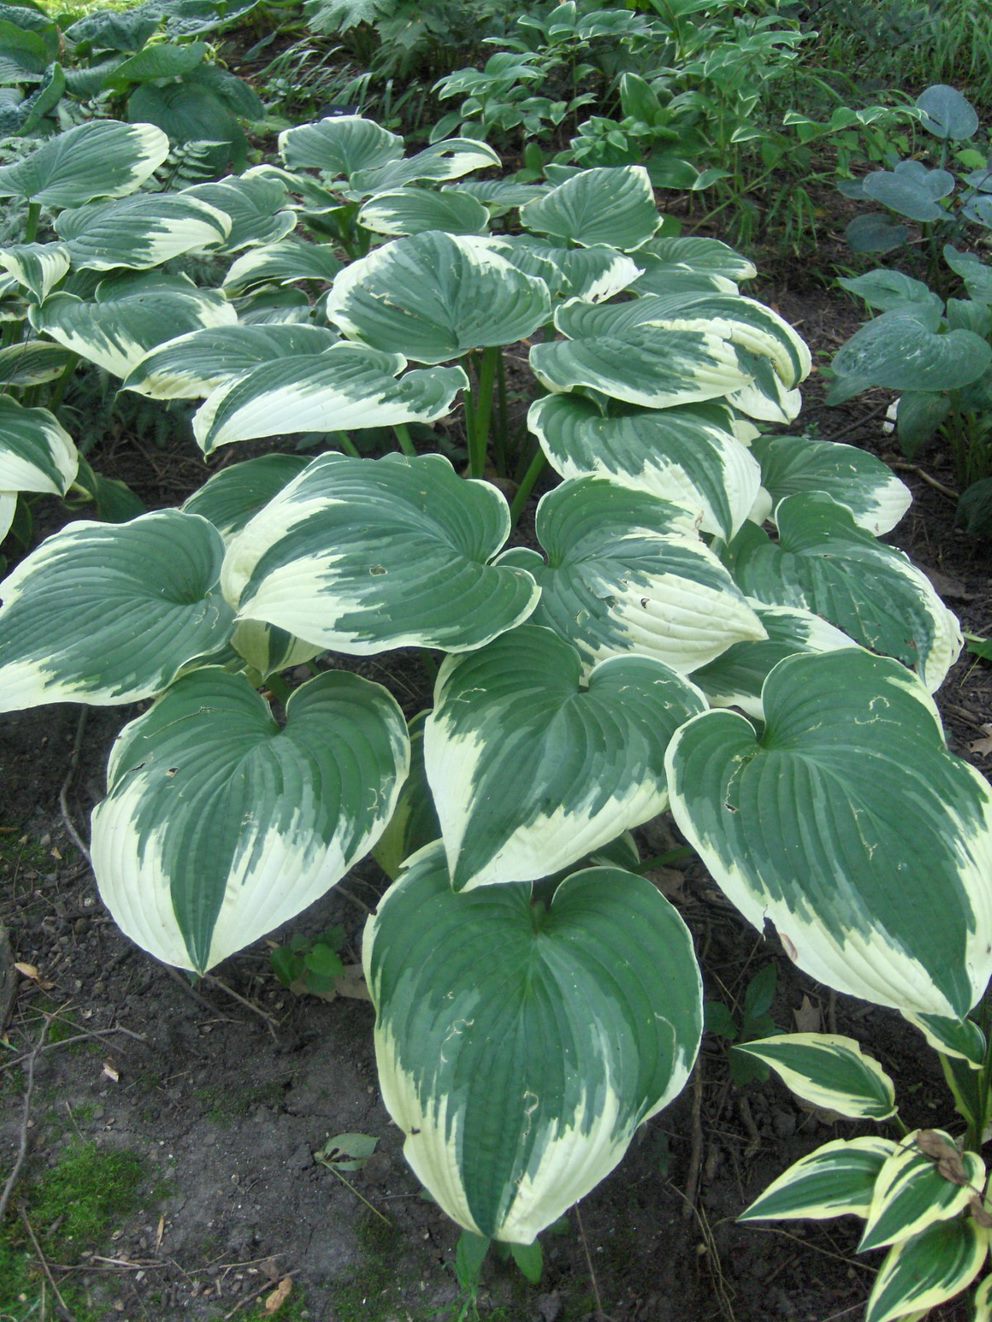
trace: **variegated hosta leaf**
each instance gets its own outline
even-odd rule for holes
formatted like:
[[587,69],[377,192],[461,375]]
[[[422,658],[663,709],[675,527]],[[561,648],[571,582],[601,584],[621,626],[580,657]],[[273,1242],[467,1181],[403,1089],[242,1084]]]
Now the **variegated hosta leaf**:
[[166,342],[145,356],[124,381],[122,388],[154,398],[163,399],[204,397],[220,386],[247,373],[257,366],[288,357],[309,356],[323,352],[339,338],[329,328],[281,323],[272,325],[232,325],[199,330]]
[[421,422],[431,423],[450,412],[455,395],[469,383],[462,367],[432,367],[399,374],[406,365],[405,357],[351,342],[338,342],[314,357],[290,356],[254,368],[240,378],[217,387],[193,417],[194,436],[206,455],[233,441],[308,431],[347,430]]
[[533,346],[529,359],[537,376],[551,391],[564,391],[580,386],[591,387],[626,402],[648,408],[666,408],[724,396],[749,416],[786,421],[798,412],[800,401],[795,387],[810,370],[809,350],[783,319],[759,303],[735,295],[689,292],[667,297],[649,296],[619,304],[593,305],[573,299],[555,312],[555,325],[567,339]]
[[358,214],[358,223],[366,229],[389,236],[405,236],[431,230],[442,230],[449,234],[485,234],[489,227],[489,212],[482,203],[465,194],[409,187],[377,194],[362,206]]
[[927,578],[898,550],[880,542],[857,525],[851,512],[827,494],[813,493],[787,497],[776,508],[779,542],[775,543],[754,523],[746,523],[722,555],[736,582],[749,595],[768,604],[806,608],[819,615],[869,649],[894,657],[919,674],[931,692],[939,687],[963,646],[957,620],[940,600]]
[[249,667],[263,678],[283,670],[308,662],[325,650],[273,626],[254,620],[243,620],[236,624],[230,640],[232,649],[247,662]]
[[250,249],[234,261],[223,281],[223,289],[231,295],[268,283],[289,284],[296,281],[313,280],[328,285],[341,269],[341,263],[336,259],[330,246],[315,244],[290,234],[276,242]]
[[0,710],[14,710],[54,702],[75,701],[98,705],[121,705],[154,695],[167,687],[190,660],[217,652],[229,640],[233,613],[221,595],[218,580],[223,554],[221,535],[203,518],[166,509],[119,525],[77,521],[45,541],[19,565],[0,587]]
[[472,1232],[512,1243],[528,1243],[617,1166],[639,1125],[679,1094],[695,1059],[701,1032],[701,988],[690,936],[675,909],[644,879],[612,867],[578,871],[558,886],[549,908],[532,905],[530,885],[495,886],[461,896],[452,891],[439,843],[418,853],[365,928],[365,975],[376,1007],[376,1055],[384,1102],[405,1135],[404,1155],[448,1216]]
[[891,1248],[876,1277],[865,1315],[865,1322],[910,1322],[909,1316],[915,1308],[922,1311],[915,1316],[925,1316],[930,1309],[962,1292],[977,1276],[987,1257],[989,1232],[968,1218],[937,1222],[912,1238],[902,1241]]
[[240,532],[254,516],[307,467],[311,460],[305,456],[292,454],[271,454],[231,465],[216,473],[183,504],[184,512],[198,514],[211,522],[227,541]]
[[987,1275],[979,1285],[976,1290],[974,1298],[974,1322],[992,1322],[992,1275]]
[[0,388],[27,386],[44,384],[57,378],[74,359],[62,346],[44,340],[24,340],[0,350]]
[[218,245],[217,252],[232,253],[248,246],[267,245],[279,242],[296,227],[295,211],[284,207],[287,191],[285,185],[277,179],[230,176],[218,181],[193,186],[183,190],[182,194],[206,203],[227,215],[231,221],[231,229],[223,243]]
[[43,301],[69,270],[71,262],[68,248],[62,243],[33,243],[14,246],[0,250],[0,265],[32,293],[39,302]]
[[373,851],[377,863],[391,880],[396,880],[405,861],[427,845],[437,840],[440,835],[440,829],[427,778],[424,756],[424,727],[429,712],[423,711],[412,718],[408,724],[411,749],[411,759],[409,775],[403,786],[393,815]]
[[222,296],[211,290],[199,289],[184,276],[150,272],[106,278],[97,288],[95,300],[84,300],[68,293],[56,293],[30,312],[31,323],[37,331],[46,333],[69,350],[124,379],[152,348],[170,339],[201,328],[231,325],[237,321],[236,311]]
[[410,157],[391,160],[381,165],[357,170],[349,178],[349,194],[356,198],[403,188],[412,183],[432,181],[439,183],[457,179],[475,170],[492,168],[501,164],[500,156],[482,140],[463,138],[452,138],[436,142]]
[[528,412],[528,427],[537,437],[553,469],[565,478],[598,474],[624,486],[684,504],[699,514],[701,530],[728,539],[736,533],[751,511],[761,482],[758,463],[733,435],[729,410],[717,402],[649,412],[620,411],[605,417],[594,401],[577,394],[558,394],[539,399]]
[[638,261],[644,268],[644,274],[636,285],[637,291],[643,293],[662,293],[673,275],[688,274],[708,277],[728,282],[732,287],[741,281],[753,279],[757,273],[756,266],[719,240],[691,236],[665,237],[652,239],[638,250]]
[[852,1118],[882,1120],[895,1114],[895,1091],[892,1081],[875,1059],[864,1054],[856,1040],[845,1036],[817,1033],[797,1033],[781,1035],[737,1045],[733,1049],[757,1058],[774,1070],[793,1093],[811,1105]]
[[475,649],[527,618],[540,593],[529,573],[488,564],[510,534],[509,508],[501,494],[486,482],[461,480],[447,460],[434,454],[410,459],[393,453],[378,461],[351,458],[330,452],[317,459],[257,515],[231,543],[224,568],[225,592],[243,619],[261,619],[327,649],[365,656],[405,644],[459,651]]
[[992,971],[992,792],[979,773],[947,751],[936,712],[923,686],[895,661],[854,650],[787,658],[771,671],[761,695],[766,724],[760,737],[746,718],[726,711],[708,712],[675,735],[667,762],[673,814],[727,896],[759,930],[772,920],[796,964],[823,983],[877,1004],[947,1016],[964,1015],[983,993]]
[[876,1178],[887,1158],[899,1148],[895,1141],[878,1136],[866,1136],[852,1139],[831,1141],[805,1156],[791,1166],[769,1186],[737,1219],[742,1222],[770,1219],[827,1219],[848,1214],[867,1217]]
[[167,135],[151,124],[127,124],[106,120],[92,120],[51,137],[29,155],[12,164],[0,167],[0,197],[15,196],[53,208],[78,207],[97,198],[122,197],[137,190],[167,157],[170,147]]
[[6,537],[13,523],[17,511],[18,497],[16,492],[7,492],[0,490],[0,543]]
[[521,224],[527,229],[573,242],[585,247],[602,244],[627,252],[638,249],[654,234],[661,222],[648,173],[643,166],[628,165],[583,170],[537,199],[522,207],[520,213]]
[[340,190],[325,187],[310,176],[283,169],[268,163],[248,168],[241,177],[247,181],[263,180],[280,184],[283,188],[301,199],[301,209],[310,214],[318,215],[339,212],[342,207]]
[[527,252],[539,258],[541,269],[529,273],[543,276],[554,298],[566,299],[575,297],[590,302],[603,302],[630,287],[640,274],[640,267],[629,257],[608,246],[598,245],[587,248],[572,248],[537,239],[524,239],[515,236],[504,239],[498,250],[516,265],[515,253]]
[[519,548],[507,552],[499,561],[531,571],[543,592],[531,622],[545,625],[575,646],[587,667],[607,657],[636,653],[657,659],[683,675],[706,663],[738,641],[765,637],[761,623],[715,555],[697,537],[692,513],[648,493],[619,486],[604,477],[571,478],[542,498],[536,516],[537,537],[547,554],[547,562],[535,551]]
[[75,478],[78,466],[78,455],[72,439],[52,413],[42,408],[25,408],[8,395],[0,394],[0,490],[7,492],[29,491],[64,495]]
[[346,333],[384,351],[400,353],[414,360],[434,365],[461,356],[471,349],[506,344],[526,337],[551,317],[550,295],[544,281],[524,275],[499,254],[487,238],[428,232],[387,243],[364,258],[350,264],[336,278],[327,301],[327,317]]
[[312,324],[313,310],[304,292],[291,286],[265,285],[248,294],[233,299],[238,315],[239,323],[243,325]]
[[[981,1197],[984,1189],[985,1165],[979,1154],[965,1150],[939,1170],[937,1159],[920,1148],[917,1141],[918,1130],[902,1139],[896,1151],[889,1156],[879,1172],[858,1251],[882,1248],[913,1236],[938,1221],[946,1221],[964,1211],[975,1196]],[[943,1131],[935,1130],[928,1133],[945,1143],[948,1154],[958,1154],[953,1138]]]
[[425,739],[427,772],[439,817],[453,885],[458,891],[501,882],[534,880],[559,870],[663,810],[668,800],[663,754],[677,727],[704,708],[697,689],[662,663],[645,656],[613,657],[599,663],[584,681],[580,657],[572,646],[547,629],[527,624],[470,655],[447,659],[441,666]]
[[184,194],[142,193],[126,198],[104,203],[94,203],[62,213],[55,222],[56,230],[67,247],[75,268],[105,271],[118,268],[150,269],[184,254],[213,247],[223,242],[231,230],[231,217],[204,202]]
[[957,1019],[925,1014],[915,1014],[905,1011],[903,1016],[923,1033],[929,1045],[936,1051],[964,1061],[976,1070],[984,1067],[987,1048],[985,1035],[980,1027],[970,1018]]
[[500,216],[517,207],[521,207],[550,191],[549,186],[542,184],[526,184],[503,178],[491,178],[484,180],[462,181],[456,184],[446,185],[442,191],[456,191],[465,193],[476,198],[488,207],[494,216]]
[[388,820],[407,769],[409,752],[405,723],[397,703],[385,689],[348,672],[325,672],[290,695],[283,727],[275,721],[266,703],[243,677],[209,666],[181,679],[144,715],[123,729],[110,755],[107,796],[93,812],[92,862],[102,898],[125,934],[166,963],[203,972],[301,911],[333,886],[370,847]]
[[768,607],[751,599],[751,603],[768,637],[761,641],[736,643],[713,661],[693,673],[693,680],[705,694],[712,707],[739,707],[750,716],[763,721],[761,694],[765,680],[774,666],[786,657],[803,653],[832,651],[856,646],[848,636],[810,611],[798,608]]
[[356,171],[379,166],[403,156],[403,138],[360,116],[351,115],[326,118],[314,123],[283,131],[278,137],[278,148],[284,162],[291,169],[312,168],[333,179],[346,179]]
[[805,437],[776,435],[756,437],[750,449],[761,465],[762,483],[775,505],[790,495],[814,491],[825,492],[850,510],[857,525],[877,537],[893,529],[908,510],[912,500],[910,491],[883,462],[864,450],[852,446]]

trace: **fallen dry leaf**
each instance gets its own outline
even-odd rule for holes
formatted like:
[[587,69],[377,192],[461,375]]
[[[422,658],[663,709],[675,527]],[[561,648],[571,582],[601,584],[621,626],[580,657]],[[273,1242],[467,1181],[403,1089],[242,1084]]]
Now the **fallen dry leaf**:
[[160,1248],[164,1237],[165,1225],[165,1220],[164,1215],[160,1215],[156,1231],[155,1244],[156,1251]]
[[50,990],[55,986],[54,982],[42,978],[37,967],[29,963],[15,962],[13,967],[25,977],[35,982],[43,990]]
[[103,1061],[102,1076],[115,1083],[119,1083],[119,1073],[110,1061]]
[[968,746],[968,751],[974,754],[987,754],[992,753],[992,724],[985,723],[981,727],[984,737],[971,742]]
[[818,1033],[823,1031],[821,1008],[811,1000],[808,995],[803,994],[801,1005],[793,1011],[796,1030],[801,1033]]
[[291,1277],[286,1276],[279,1283],[274,1291],[266,1297],[264,1304],[264,1310],[267,1315],[271,1316],[275,1314],[287,1300],[292,1290],[293,1283]]

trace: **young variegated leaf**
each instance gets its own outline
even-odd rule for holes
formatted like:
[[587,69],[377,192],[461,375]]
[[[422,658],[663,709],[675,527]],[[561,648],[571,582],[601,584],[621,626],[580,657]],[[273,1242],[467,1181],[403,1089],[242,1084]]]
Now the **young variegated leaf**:
[[35,329],[47,333],[62,346],[119,377],[125,378],[151,349],[175,337],[205,327],[230,326],[238,320],[234,308],[216,291],[200,289],[184,276],[148,272],[107,277],[98,285],[95,300],[85,300],[68,293],[54,293],[41,306],[30,309],[30,320]]
[[403,138],[381,127],[373,121],[359,116],[350,115],[325,118],[317,122],[284,131],[278,137],[278,149],[286,165],[292,169],[313,168],[332,179],[345,179],[360,170],[376,167],[397,159],[403,155]]
[[915,1236],[899,1242],[890,1249],[875,1279],[865,1315],[865,1322],[904,1322],[914,1310],[922,1310],[916,1316],[925,1316],[927,1311],[964,1291],[980,1272],[987,1255],[990,1234],[971,1219],[958,1219],[937,1222]]
[[55,228],[67,248],[74,268],[107,271],[119,268],[150,269],[184,254],[217,246],[225,240],[231,229],[231,217],[204,202],[185,194],[142,193],[105,203],[94,203],[64,212],[56,219]]
[[424,727],[429,712],[419,713],[408,722],[411,748],[410,772],[402,788],[393,816],[373,850],[376,861],[391,880],[396,880],[405,861],[427,845],[439,838],[440,829],[427,778],[424,756]]
[[59,243],[39,244],[34,243],[14,246],[0,250],[0,265],[32,293],[39,302],[43,301],[69,270],[71,260],[69,251],[65,244]]
[[[654,237],[637,252],[637,260],[647,266],[646,276],[665,267],[671,271],[680,271],[721,277],[735,284],[756,278],[757,269],[752,262],[719,240],[694,236],[665,236]],[[642,292],[655,292],[648,287]]]
[[458,179],[474,170],[490,168],[501,165],[500,156],[482,140],[465,138],[448,138],[434,143],[412,156],[356,171],[349,178],[349,195],[355,199],[403,188],[412,183],[432,181],[439,183]]
[[269,325],[234,325],[206,328],[165,342],[146,355],[125,379],[122,388],[153,398],[163,399],[204,397],[222,385],[246,375],[254,368],[283,358],[306,357],[321,353],[337,341],[336,333],[325,327],[289,324]]
[[515,261],[515,254],[529,253],[540,258],[542,270],[531,273],[542,275],[555,299],[579,298],[591,302],[606,301],[630,287],[640,274],[640,267],[629,257],[606,245],[578,248],[562,246],[547,240],[514,237],[503,240],[506,246],[500,249],[511,261]]
[[859,1252],[888,1246],[917,1234],[936,1222],[949,1220],[967,1208],[973,1197],[981,1197],[984,1188],[985,1164],[976,1152],[959,1152],[951,1137],[941,1131],[928,1131],[928,1138],[942,1138],[950,1161],[939,1162],[918,1146],[915,1131],[902,1139],[897,1149],[886,1160],[879,1173],[866,1219],[866,1225],[858,1247]]
[[184,512],[198,514],[210,521],[227,541],[240,532],[254,516],[306,468],[311,461],[306,456],[289,454],[269,454],[229,466],[212,475],[183,505]]
[[867,1216],[875,1181],[885,1161],[899,1147],[895,1141],[877,1135],[831,1141],[802,1157],[773,1182],[737,1219],[742,1222],[770,1219],[827,1219],[844,1215]]
[[[406,1160],[449,1216],[473,1233],[512,1243],[527,1243],[597,1184],[620,1160],[640,1123],[665,1106],[682,1088],[695,1059],[702,1028],[701,988],[690,936],[676,911],[647,880],[617,869],[599,868],[575,873],[558,887],[549,908],[532,905],[530,885],[491,886],[462,896],[452,890],[438,842],[419,852],[366,926],[363,963],[376,1011],[376,1053],[384,1102],[405,1135]],[[561,1069],[562,1050],[568,1052],[569,1068]]]
[[810,611],[798,608],[770,607],[751,599],[750,603],[767,634],[763,641],[736,643],[707,665],[693,672],[693,680],[705,694],[712,707],[739,707],[748,715],[763,721],[761,694],[764,683],[773,667],[788,656],[804,653],[833,651],[855,645],[848,636]]
[[249,667],[263,679],[275,673],[310,661],[322,651],[320,647],[295,637],[285,631],[259,621],[244,620],[237,623],[231,636],[230,646],[237,655],[247,661]]
[[699,514],[701,530],[729,540],[746,520],[761,486],[759,464],[733,434],[730,410],[716,402],[652,411],[629,411],[604,415],[594,401],[577,394],[548,395],[531,406],[527,425],[537,437],[551,466],[564,478],[598,474],[625,486],[684,504]]
[[0,167],[0,197],[16,196],[52,208],[78,207],[98,198],[122,197],[137,190],[167,157],[170,147],[167,134],[150,124],[128,124],[105,120],[92,120],[49,138],[31,154],[12,164]]
[[863,449],[838,443],[797,436],[768,435],[755,438],[750,451],[761,465],[762,485],[768,492],[774,506],[792,494],[823,491],[850,510],[856,524],[873,535],[880,536],[894,528],[908,510],[912,500],[910,491],[883,462]]
[[286,284],[306,280],[318,281],[323,285],[330,284],[342,267],[329,246],[315,244],[290,234],[276,242],[250,249],[234,261],[224,279],[222,287],[228,294],[235,294],[267,283]]
[[345,268],[336,278],[326,302],[327,317],[348,335],[385,351],[400,353],[413,360],[434,365],[463,355],[469,350],[515,342],[551,319],[550,295],[544,282],[519,272],[485,237],[448,235],[441,232],[427,232],[392,241]]
[[5,388],[44,384],[59,377],[70,363],[74,361],[72,355],[64,348],[49,341],[30,339],[0,349],[0,387]]
[[251,369],[241,377],[217,387],[193,417],[193,432],[205,454],[211,454],[216,448],[239,440],[309,431],[326,431],[330,422],[340,431],[418,422],[431,423],[450,412],[455,395],[469,384],[462,367],[430,367],[399,374],[406,365],[405,357],[344,340],[313,356],[287,356]]
[[224,589],[242,619],[262,619],[321,647],[356,655],[370,655],[398,646],[413,645],[459,651],[475,649],[528,617],[540,593],[530,574],[489,564],[510,533],[509,509],[502,495],[486,482],[461,480],[445,458],[435,455],[407,458],[393,453],[378,461],[351,458],[330,452],[317,459],[258,514],[231,543],[224,567]]
[[75,478],[78,466],[78,455],[72,439],[52,413],[42,408],[25,408],[7,394],[0,394],[0,491],[10,492],[27,491],[64,495]]
[[748,595],[771,605],[801,607],[813,611],[866,647],[894,658],[918,673],[931,692],[939,686],[961,650],[962,642],[957,620],[942,603],[928,580],[900,551],[880,542],[858,526],[851,511],[826,494],[810,493],[786,497],[775,510],[779,536],[776,543],[756,524],[746,523],[722,555],[736,582]]
[[816,1033],[797,1033],[780,1035],[735,1046],[734,1050],[757,1058],[770,1066],[796,1095],[814,1106],[853,1118],[883,1120],[896,1113],[895,1092],[892,1081],[875,1059],[865,1055],[855,1040],[845,1036]]
[[988,1275],[980,1284],[976,1290],[974,1300],[974,1315],[973,1322],[992,1322],[992,1275]]
[[190,660],[218,652],[230,638],[233,613],[221,595],[218,582],[223,554],[221,535],[203,518],[166,509],[121,525],[75,522],[40,544],[0,586],[0,710],[12,710],[54,702],[75,701],[99,705],[121,705],[162,692]]
[[583,247],[605,244],[625,252],[635,251],[649,240],[661,223],[648,173],[642,165],[585,169],[522,208],[520,212],[521,223],[527,229],[575,243]]
[[[898,1009],[955,1016],[965,1014],[980,997],[992,973],[992,899],[987,882],[992,866],[992,791],[978,772],[947,751],[936,711],[924,687],[895,661],[854,650],[786,658],[771,670],[762,693],[765,726],[760,737],[746,718],[727,711],[704,713],[679,730],[666,758],[672,810],[679,826],[728,897],[760,931],[771,920],[797,965],[820,981],[843,992]],[[913,810],[893,812],[893,805],[908,805]]]
[[389,236],[405,236],[432,230],[441,230],[449,234],[485,234],[489,227],[489,212],[480,202],[466,194],[409,187],[376,194],[362,206],[358,214],[358,223],[372,232]]
[[495,883],[532,880],[561,869],[663,810],[668,799],[663,754],[676,728],[704,707],[697,689],[664,664],[644,656],[613,657],[598,663],[584,681],[581,659],[573,647],[546,628],[527,625],[466,656],[446,659],[440,670],[424,743],[427,772],[441,825],[453,885],[460,891]]
[[183,195],[206,203],[228,216],[232,226],[225,240],[217,246],[217,252],[232,253],[249,246],[263,246],[277,243],[291,233],[296,224],[296,212],[283,207],[286,197],[286,188],[278,179],[229,177],[215,182],[196,185],[183,190]]
[[982,1069],[985,1063],[987,1048],[986,1037],[981,1028],[970,1018],[949,1018],[928,1014],[919,1014],[903,1011],[904,1017],[922,1032],[928,1043],[934,1050],[965,1062],[974,1070]]
[[541,499],[536,516],[536,534],[548,558],[521,547],[505,553],[499,561],[530,571],[541,588],[541,598],[531,622],[547,626],[577,649],[587,667],[607,657],[637,653],[660,661],[686,675],[743,639],[763,639],[765,629],[715,555],[698,538],[692,513],[646,492],[623,487],[601,476],[570,478]]
[[101,895],[125,934],[165,962],[201,973],[301,911],[334,885],[369,848],[389,819],[408,766],[409,748],[402,712],[387,690],[348,672],[326,672],[305,684],[287,699],[285,726],[277,724],[267,704],[244,678],[210,666],[181,679],[144,715],[124,728],[113,748],[108,771],[108,795],[93,812],[93,865]]

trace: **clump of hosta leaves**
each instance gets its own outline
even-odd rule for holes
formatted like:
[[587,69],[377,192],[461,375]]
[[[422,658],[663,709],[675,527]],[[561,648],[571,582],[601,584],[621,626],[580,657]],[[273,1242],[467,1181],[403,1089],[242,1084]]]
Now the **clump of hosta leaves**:
[[[908,509],[909,493],[880,462],[847,446],[763,431],[795,420],[810,351],[782,317],[739,291],[754,267],[716,241],[665,236],[647,175],[637,166],[561,172],[536,185],[465,177],[496,163],[486,144],[454,138],[407,155],[402,139],[366,119],[344,115],[283,133],[280,163],[173,196],[153,237],[140,199],[78,207],[54,219],[60,245],[92,263],[110,240],[137,255],[187,241],[217,255],[217,285],[207,289],[134,266],[91,292],[39,291],[31,324],[151,398],[200,400],[193,429],[204,454],[246,439],[307,433],[323,454],[277,453],[224,467],[184,504],[115,526],[76,522],[40,546],[5,581],[0,615],[0,700],[7,710],[58,701],[153,705],[123,728],[109,759],[107,795],[93,813],[93,864],[103,898],[125,932],[162,960],[201,973],[312,903],[373,847],[394,880],[365,934],[381,1085],[412,1166],[442,1207],[472,1235],[526,1244],[618,1164],[637,1127],[675,1096],[693,1067],[702,1028],[701,985],[690,936],[674,907],[642,876],[630,831],[668,808],[728,896],[758,928],[771,919],[798,965],[836,989],[922,1014],[965,1016],[992,973],[987,877],[992,859],[992,799],[983,780],[947,751],[931,697],[962,646],[957,624],[920,571],[882,540]],[[431,707],[408,723],[391,693],[342,667],[340,659],[422,647],[439,663]],[[506,353],[527,361],[534,381],[526,434],[513,434],[503,397]],[[536,507],[536,547],[512,547],[513,522],[545,464],[563,479]],[[467,476],[428,447],[433,423],[457,411],[466,430]],[[360,442],[393,429],[396,451],[362,458]],[[495,466],[519,481],[513,502],[487,478]]]

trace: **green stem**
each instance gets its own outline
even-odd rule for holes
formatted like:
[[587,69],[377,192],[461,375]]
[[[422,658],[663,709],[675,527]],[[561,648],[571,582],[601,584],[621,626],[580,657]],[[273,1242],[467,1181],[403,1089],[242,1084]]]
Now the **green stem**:
[[28,207],[25,229],[24,243],[29,244],[34,242],[36,238],[41,210],[41,203],[31,202]]
[[546,465],[546,459],[542,450],[538,449],[532,459],[521,481],[516,494],[511,505],[510,515],[511,519],[511,527],[515,526],[520,517],[533,488],[538,478]]
[[346,432],[338,430],[334,434],[344,453],[356,458],[362,457]]
[[410,436],[409,431],[407,426],[403,424],[398,424],[393,428],[401,450],[406,455],[410,457],[416,457],[417,453]]
[[497,374],[497,426],[494,438],[494,449],[497,468],[501,475],[507,475],[509,470],[507,449],[508,433],[508,406],[505,363],[502,352],[498,355]]
[[499,346],[485,348],[482,354],[478,375],[478,383],[472,431],[472,447],[470,451],[470,477],[484,477],[492,412],[494,385],[500,354]]
[[464,404],[464,417],[469,468],[469,476],[473,478],[484,476],[484,461],[482,469],[476,472],[476,456],[474,440],[475,402],[474,394],[471,386],[471,356],[466,354],[461,363],[469,383],[463,390]]
[[265,687],[281,702],[285,704],[291,695],[292,690],[285,680],[277,673],[272,673],[265,678]]
[[678,847],[664,853],[652,856],[638,864],[634,871],[642,875],[649,871],[659,868],[670,866],[675,863],[689,859],[695,856],[695,851],[688,847]]
[[64,397],[70,379],[79,361],[79,355],[72,354],[63,371],[56,381],[47,404],[48,409],[53,413],[58,409]]

